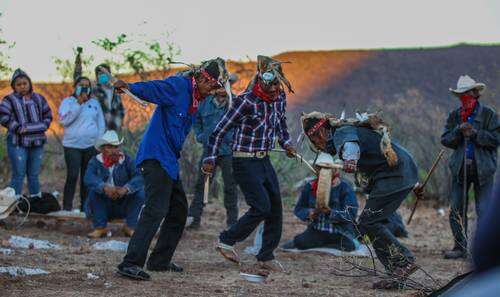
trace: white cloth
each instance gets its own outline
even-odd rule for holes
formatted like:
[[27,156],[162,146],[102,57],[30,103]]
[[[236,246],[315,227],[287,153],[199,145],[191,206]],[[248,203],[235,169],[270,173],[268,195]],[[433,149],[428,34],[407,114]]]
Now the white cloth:
[[63,146],[71,148],[83,149],[88,148],[94,145],[97,139],[103,135],[105,131],[105,123],[102,109],[99,103],[96,99],[92,98],[80,105],[74,96],[63,99],[58,114],[60,122],[64,128]]

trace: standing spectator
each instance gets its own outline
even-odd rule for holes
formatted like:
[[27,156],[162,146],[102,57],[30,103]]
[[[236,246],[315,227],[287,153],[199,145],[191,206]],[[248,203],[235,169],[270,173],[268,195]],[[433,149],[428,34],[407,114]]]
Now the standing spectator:
[[500,142],[500,127],[496,111],[478,101],[485,88],[484,83],[477,83],[467,75],[460,77],[457,83],[457,88],[449,90],[461,101],[461,105],[450,113],[447,120],[444,133],[441,137],[441,143],[446,147],[453,149],[453,154],[449,163],[452,177],[450,224],[455,241],[453,249],[446,252],[444,257],[448,259],[467,258],[467,220],[468,192],[472,184],[474,185],[476,212],[480,220],[481,205],[490,196],[497,165],[497,149]]
[[95,68],[95,73],[97,81],[95,90],[94,91],[94,95],[98,100],[101,105],[104,114],[106,126],[106,130],[111,130],[120,131],[122,126],[123,119],[125,114],[124,108],[121,99],[121,95],[116,92],[113,86],[110,81],[111,79],[107,73],[103,73],[100,69],[101,67],[106,69],[111,74],[111,70],[108,64],[101,64]]
[[47,140],[45,132],[49,127],[52,120],[52,112],[47,102],[43,96],[33,91],[33,86],[30,78],[23,70],[17,69],[12,76],[11,85],[13,92],[5,97],[0,104],[0,124],[8,129],[7,144],[8,155],[11,162],[12,178],[10,186],[14,188],[17,196],[22,195],[24,177],[27,176],[30,197],[41,197],[41,193],[39,181],[39,176],[43,152],[43,146]]
[[59,120],[64,128],[63,146],[67,172],[66,182],[64,187],[63,210],[72,210],[76,184],[80,174],[80,210],[83,211],[87,194],[87,190],[83,182],[83,178],[89,161],[97,153],[94,147],[95,142],[100,136],[104,134],[105,129],[104,116],[100,104],[96,99],[91,97],[92,91],[90,80],[86,77],[79,77],[75,82],[75,89],[73,94],[69,97],[63,100],[59,109]]
[[104,236],[108,233],[106,227],[108,221],[114,218],[125,218],[126,222],[122,230],[126,236],[131,237],[137,224],[139,214],[145,199],[144,186],[143,179],[132,158],[126,154],[121,152],[119,146],[122,142],[119,138],[115,131],[107,131],[102,137],[97,140],[95,146],[101,153],[91,159],[84,180],[86,185],[89,189],[89,196],[86,210],[88,215],[92,217],[93,221],[94,230],[87,235],[91,238],[99,238]]
[[[224,88],[220,88],[212,95],[200,103],[193,126],[197,141],[203,145],[203,153],[200,164],[207,155],[207,147],[209,138],[222,116],[228,111],[229,99]],[[236,183],[233,176],[232,165],[232,151],[231,147],[233,132],[226,134],[222,142],[218,157],[215,164],[221,169],[224,185],[224,206],[226,209],[226,223],[228,227],[235,223],[238,217],[238,203]],[[189,209],[189,216],[193,219],[188,229],[199,229],[203,210],[203,196],[205,175],[201,170],[200,166],[199,176],[195,188],[195,194]],[[234,74],[229,76],[231,85],[238,79]]]

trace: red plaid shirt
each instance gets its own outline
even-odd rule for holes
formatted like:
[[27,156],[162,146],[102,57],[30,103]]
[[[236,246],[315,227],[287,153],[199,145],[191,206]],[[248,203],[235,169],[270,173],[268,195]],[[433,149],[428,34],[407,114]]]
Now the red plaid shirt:
[[286,96],[284,92],[281,92],[277,99],[271,104],[267,103],[251,92],[246,92],[233,99],[232,106],[224,115],[209,138],[208,147],[208,155],[204,160],[214,160],[218,154],[218,151],[225,134],[232,128],[234,128],[234,133],[232,147],[233,151],[249,152],[268,151],[274,148],[277,139],[281,147],[291,143],[291,139],[288,130],[286,122]]

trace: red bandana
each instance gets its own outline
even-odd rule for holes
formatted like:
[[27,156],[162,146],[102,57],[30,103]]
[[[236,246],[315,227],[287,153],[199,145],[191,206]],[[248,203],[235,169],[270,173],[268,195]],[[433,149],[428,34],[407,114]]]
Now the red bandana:
[[192,77],[192,86],[193,90],[192,97],[192,101],[190,106],[188,110],[188,112],[190,115],[196,113],[198,109],[199,103],[202,99],[194,77]]
[[317,122],[314,126],[309,129],[306,133],[309,136],[313,135],[318,129],[326,123],[327,119],[321,119],[321,120]]
[[103,164],[105,168],[109,168],[113,166],[117,163],[118,163],[120,159],[124,156],[122,153],[120,153],[116,155],[102,155],[103,159]]
[[467,122],[468,118],[473,112],[477,104],[478,100],[474,97],[470,95],[467,95],[463,94],[465,95],[460,95],[460,99],[462,103],[461,116],[463,122]]
[[[315,199],[316,197],[316,196],[318,185],[318,178],[317,178],[311,182],[311,194]],[[332,185],[336,184],[335,183],[335,180],[340,177],[340,175],[337,171],[337,173],[334,173],[332,177]]]
[[279,90],[274,94],[269,94],[267,93],[263,90],[261,85],[259,81],[258,83],[255,84],[252,90],[253,93],[257,96],[263,100],[267,103],[272,103],[275,101],[279,94]]

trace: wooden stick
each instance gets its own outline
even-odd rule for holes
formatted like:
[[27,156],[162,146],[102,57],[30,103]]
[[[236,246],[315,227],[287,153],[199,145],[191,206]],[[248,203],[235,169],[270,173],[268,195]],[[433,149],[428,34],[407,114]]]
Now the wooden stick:
[[[300,154],[296,152],[294,155],[302,161],[300,162],[302,162],[316,175],[318,175],[318,173],[310,163],[303,158]],[[286,154],[286,151],[281,149],[272,149],[272,151],[277,152],[285,152]]]
[[208,204],[208,200],[210,184],[210,174],[206,174],[205,178],[204,189],[203,203],[204,205]]
[[[423,190],[425,187],[431,176],[435,170],[438,164],[442,158],[444,154],[444,149],[442,149],[439,153],[437,157],[431,167],[431,168],[428,173],[421,186]],[[407,224],[408,225],[411,223],[413,216],[416,210],[420,199],[419,200],[418,196],[414,204],[410,215],[408,219]]]
[[[138,103],[142,106],[144,107],[148,105],[148,103],[142,100],[133,94],[130,90],[126,89],[122,89],[123,92],[129,96]],[[99,71],[100,71],[108,75],[110,78],[111,83],[113,83],[117,81],[118,79],[112,75],[111,74],[107,69],[103,67],[99,67]]]

